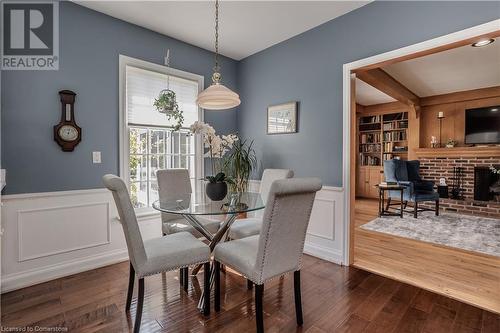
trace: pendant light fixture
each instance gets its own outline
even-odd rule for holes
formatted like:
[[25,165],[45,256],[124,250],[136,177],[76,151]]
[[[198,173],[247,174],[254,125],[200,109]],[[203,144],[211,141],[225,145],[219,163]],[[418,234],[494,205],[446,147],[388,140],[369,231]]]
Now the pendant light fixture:
[[212,76],[212,84],[198,95],[196,102],[199,107],[209,110],[223,110],[232,108],[238,106],[241,102],[238,94],[228,88],[221,83],[221,78],[219,61],[218,38],[219,12],[219,0],[215,0],[215,61],[214,72]]

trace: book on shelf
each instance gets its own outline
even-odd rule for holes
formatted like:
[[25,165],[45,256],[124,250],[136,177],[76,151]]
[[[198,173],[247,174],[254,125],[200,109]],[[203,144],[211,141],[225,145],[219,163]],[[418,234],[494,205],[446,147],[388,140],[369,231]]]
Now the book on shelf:
[[380,133],[362,133],[360,137],[360,141],[362,144],[371,143],[379,143],[380,141]]
[[360,122],[360,124],[366,124],[375,123],[379,123],[381,120],[381,116],[379,115],[375,116],[367,116],[361,117]]
[[380,161],[381,161],[380,157],[368,155],[364,155],[363,153],[360,153],[360,164],[363,166],[376,166],[380,165]]

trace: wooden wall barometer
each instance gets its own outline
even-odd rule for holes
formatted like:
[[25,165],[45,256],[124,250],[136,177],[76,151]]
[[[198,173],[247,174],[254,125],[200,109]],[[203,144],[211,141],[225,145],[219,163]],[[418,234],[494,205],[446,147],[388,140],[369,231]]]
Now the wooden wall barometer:
[[81,140],[82,129],[76,124],[74,113],[74,106],[76,93],[69,90],[63,90],[59,92],[62,107],[61,112],[62,112],[60,123],[54,126],[54,139],[61,147],[63,151],[70,152],[74,150],[75,146],[79,144]]

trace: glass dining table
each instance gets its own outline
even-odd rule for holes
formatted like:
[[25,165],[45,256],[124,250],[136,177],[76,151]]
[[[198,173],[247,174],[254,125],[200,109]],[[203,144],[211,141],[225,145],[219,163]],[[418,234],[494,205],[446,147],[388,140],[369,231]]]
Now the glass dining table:
[[[176,214],[181,216],[208,241],[211,253],[217,244],[228,239],[229,229],[237,217],[242,214],[266,208],[261,198],[260,194],[250,192],[234,193],[230,193],[221,201],[212,201],[204,192],[198,191],[190,194],[182,194],[174,195],[170,198],[166,200],[161,199],[153,203],[153,208],[163,213]],[[217,218],[221,221],[218,229],[216,233],[211,233],[203,224],[199,222],[199,217],[210,218]],[[198,308],[201,312],[203,308],[203,300],[205,296],[202,292],[198,305]],[[214,281],[214,273],[213,268],[210,280],[210,285],[212,288]],[[194,268],[192,274],[195,275],[201,267],[201,265]]]

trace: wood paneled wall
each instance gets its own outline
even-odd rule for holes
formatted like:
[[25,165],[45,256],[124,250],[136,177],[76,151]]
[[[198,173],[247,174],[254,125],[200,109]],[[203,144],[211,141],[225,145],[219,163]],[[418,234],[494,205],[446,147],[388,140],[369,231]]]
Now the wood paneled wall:
[[449,94],[422,98],[420,124],[425,124],[425,126],[420,126],[420,147],[429,149],[432,135],[439,139],[439,122],[437,118],[438,112],[443,111],[445,117],[442,123],[442,143],[445,144],[449,137],[458,142],[458,145],[464,145],[465,129],[465,110],[468,109],[500,105],[500,87],[489,88],[453,93]]

